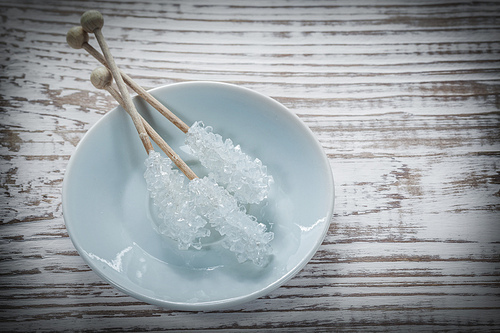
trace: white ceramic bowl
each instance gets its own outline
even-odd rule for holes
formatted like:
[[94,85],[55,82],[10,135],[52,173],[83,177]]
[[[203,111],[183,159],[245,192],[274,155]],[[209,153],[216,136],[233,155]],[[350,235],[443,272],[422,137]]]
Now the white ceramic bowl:
[[[63,186],[63,211],[67,229],[75,247],[86,262],[97,274],[124,292],[140,300],[163,307],[182,310],[211,310],[231,307],[263,296],[286,282],[302,269],[314,254],[324,239],[332,216],[334,200],[334,183],[329,163],[320,145],[310,130],[297,117],[276,101],[251,90],[228,84],[209,82],[189,82],[155,88],[151,93],[189,125],[198,119],[213,127],[215,132],[240,144],[246,153],[262,160],[275,180],[270,196],[263,204],[249,206],[248,211],[269,226],[276,236],[272,243],[274,256],[266,268],[258,268],[250,262],[239,264],[233,255],[216,244],[208,245],[199,250],[179,251],[173,241],[160,236],[153,227],[155,217],[143,177],[146,154],[130,119],[121,107],[112,110],[93,126],[80,142],[68,165]],[[198,162],[181,149],[184,144],[184,134],[143,101],[137,97],[134,101],[139,111],[158,132],[201,177],[206,174]]]

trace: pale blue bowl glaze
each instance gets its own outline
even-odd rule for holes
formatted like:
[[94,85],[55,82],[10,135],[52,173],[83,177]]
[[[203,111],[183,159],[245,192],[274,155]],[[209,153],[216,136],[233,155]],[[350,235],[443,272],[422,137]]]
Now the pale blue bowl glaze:
[[[278,102],[254,91],[233,85],[213,82],[189,82],[164,86],[151,90],[152,94],[188,124],[201,120],[225,138],[230,138],[248,154],[261,159],[275,179],[269,198],[261,204],[248,206],[248,211],[270,227],[276,237],[271,243],[275,252],[268,267],[259,268],[249,262],[239,264],[233,254],[222,248],[216,243],[204,246],[202,250],[179,251],[174,242],[159,235],[153,228],[154,214],[143,177],[146,154],[130,119],[121,107],[115,108],[96,123],[81,140],[68,165],[63,186],[63,213],[67,229],[73,243],[83,259],[97,274],[122,291],[140,300],[162,307],[181,310],[213,310],[232,307],[265,295],[285,283],[303,268],[320,246],[329,228],[334,206],[334,183],[329,163],[320,145],[308,127],[294,114]],[[134,101],[139,111],[200,177],[207,173],[196,160],[180,148],[184,145],[184,134],[142,100],[135,97]]]

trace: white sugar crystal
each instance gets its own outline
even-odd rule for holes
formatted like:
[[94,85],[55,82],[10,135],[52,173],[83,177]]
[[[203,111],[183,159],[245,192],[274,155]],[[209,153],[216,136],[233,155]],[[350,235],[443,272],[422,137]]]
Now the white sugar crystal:
[[150,195],[159,211],[159,217],[161,221],[158,226],[159,232],[165,236],[177,241],[179,249],[187,249],[190,247],[197,249],[201,248],[201,238],[209,236],[211,231],[206,228],[207,221],[197,213],[193,203],[192,196],[187,185],[184,182],[185,176],[176,169],[173,169],[171,160],[163,157],[157,152],[151,151],[145,162],[146,167],[146,171],[144,175]]
[[225,189],[217,184],[210,176],[185,183],[185,176],[175,169],[169,159],[161,157],[159,153],[152,151],[145,162],[146,170],[144,175],[150,195],[159,210],[159,217],[161,221],[158,226],[159,232],[177,242],[179,249],[185,250],[191,247],[198,249],[202,248],[201,239],[210,235],[210,231],[207,225],[207,219],[212,228],[222,235],[221,245],[235,253],[239,262],[250,260],[255,264],[262,267],[268,263],[273,250],[269,244],[275,235],[271,232],[267,232],[264,224],[258,222],[255,217],[247,214],[244,206],[239,206],[237,200]]
[[218,183],[222,185],[242,203],[258,203],[265,199],[269,192],[270,186],[273,182],[273,177],[267,174],[267,167],[257,158],[253,160],[246,154],[242,152],[239,145],[235,146],[230,139],[223,140],[219,134],[215,134],[209,126],[205,127],[202,122],[195,122],[190,128],[186,137],[186,144],[190,147],[194,154],[200,160],[201,164],[209,170]]
[[209,177],[201,179],[194,179],[189,183],[189,187],[194,195],[194,201],[199,213],[208,219],[212,227],[222,235],[225,236],[222,241],[222,245],[235,253],[239,262],[250,260],[255,264],[259,266],[264,266],[269,262],[269,258],[272,253],[272,249],[269,244],[275,235],[271,232],[266,232],[266,226],[258,221],[254,216],[247,215],[245,210],[242,206],[238,206],[236,199],[229,194],[224,188],[218,185]]

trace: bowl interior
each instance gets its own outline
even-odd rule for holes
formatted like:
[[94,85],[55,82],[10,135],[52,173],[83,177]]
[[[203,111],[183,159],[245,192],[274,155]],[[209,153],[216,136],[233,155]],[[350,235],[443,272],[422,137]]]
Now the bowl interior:
[[[179,251],[174,242],[159,235],[154,228],[155,210],[149,198],[143,177],[146,154],[130,119],[121,107],[117,107],[102,118],[82,139],[68,165],[63,188],[63,210],[67,228],[74,245],[87,263],[102,277],[123,291],[137,298],[156,305],[179,309],[194,310],[224,308],[262,296],[285,282],[300,270],[311,258],[321,243],[328,228],[333,208],[333,179],[328,161],[313,134],[297,117],[276,101],[250,90],[232,85],[212,82],[193,82],[163,86],[150,92],[189,125],[199,120],[213,127],[214,131],[240,145],[247,154],[261,159],[275,179],[269,198],[259,205],[248,205],[247,209],[274,232],[275,238],[272,242],[274,253],[271,263],[262,269],[250,263],[239,264],[231,253],[214,243],[199,250]],[[158,132],[200,177],[207,173],[196,160],[183,150],[184,134],[141,99],[134,100],[139,111]]]

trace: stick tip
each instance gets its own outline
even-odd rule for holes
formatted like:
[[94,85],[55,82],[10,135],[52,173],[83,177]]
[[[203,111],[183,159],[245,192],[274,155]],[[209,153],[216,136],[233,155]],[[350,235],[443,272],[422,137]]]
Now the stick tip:
[[104,24],[104,20],[102,15],[99,11],[95,10],[89,10],[84,13],[81,17],[81,25],[85,31],[89,33],[93,33],[96,29],[98,29],[102,28]]
[[103,67],[97,67],[92,71],[90,79],[92,83],[96,88],[100,89],[104,89],[110,85],[112,84],[113,78],[111,73],[107,68]]
[[67,44],[71,47],[75,49],[81,49],[85,43],[89,42],[89,36],[87,32],[85,32],[81,26],[75,26],[68,31],[66,37]]

